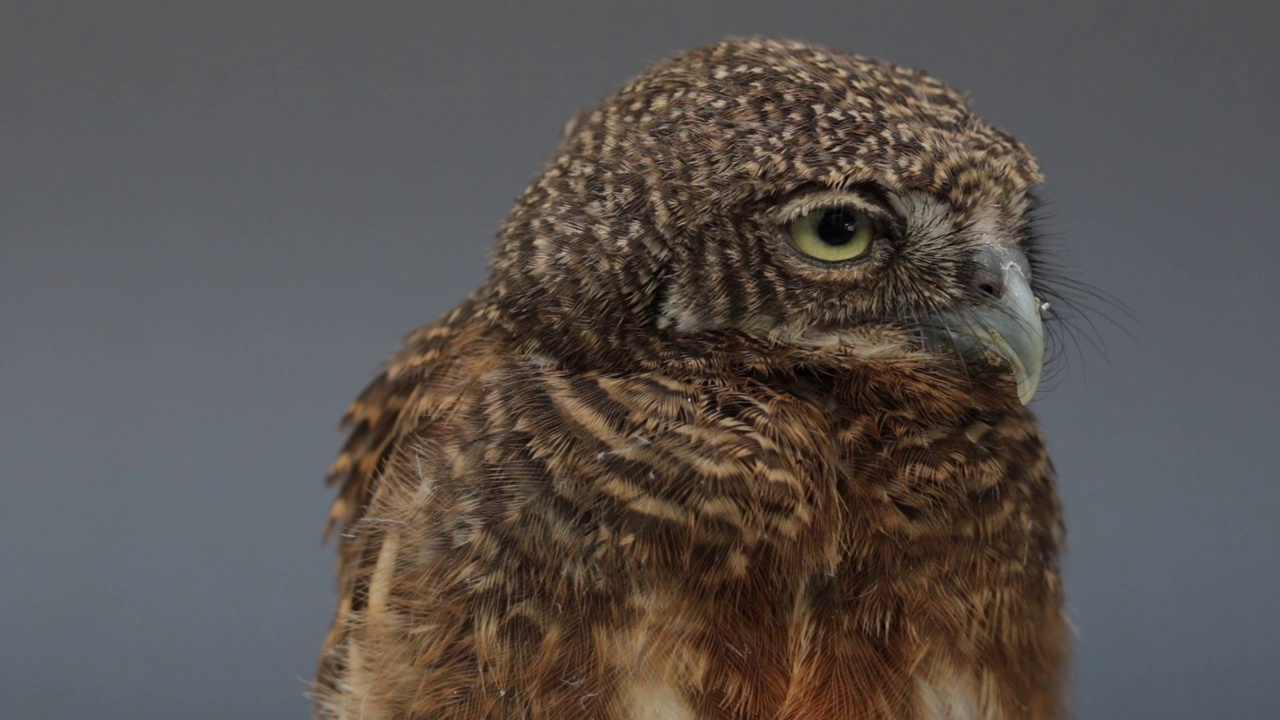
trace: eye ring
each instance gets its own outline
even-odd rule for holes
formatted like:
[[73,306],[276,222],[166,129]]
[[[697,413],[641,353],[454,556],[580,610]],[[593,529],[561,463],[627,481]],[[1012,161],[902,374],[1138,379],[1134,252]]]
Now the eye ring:
[[877,220],[869,213],[853,205],[834,205],[815,208],[790,220],[787,224],[786,229],[792,245],[805,256],[827,263],[841,263],[859,259],[867,255],[880,232]]

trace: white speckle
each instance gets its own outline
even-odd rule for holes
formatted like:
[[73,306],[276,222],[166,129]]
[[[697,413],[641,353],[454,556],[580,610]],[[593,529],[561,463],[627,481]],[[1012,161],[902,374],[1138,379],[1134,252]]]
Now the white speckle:
[[695,720],[695,714],[678,689],[664,683],[639,681],[630,688],[630,713],[627,720]]
[[963,679],[952,676],[933,679],[918,677],[916,681],[921,720],[1002,720],[1003,714],[989,708],[984,711],[979,698],[976,679]]

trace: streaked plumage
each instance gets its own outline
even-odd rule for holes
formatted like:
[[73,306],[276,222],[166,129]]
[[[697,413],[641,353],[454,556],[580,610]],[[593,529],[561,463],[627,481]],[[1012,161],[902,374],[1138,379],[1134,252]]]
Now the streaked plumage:
[[[1038,260],[1026,239],[1038,168],[1022,144],[973,115],[960,94],[918,72],[797,42],[730,40],[655,66],[571,125],[556,160],[521,196],[500,233],[489,281],[448,316],[416,332],[348,411],[349,440],[331,474],[342,487],[331,520],[340,531],[339,606],[314,685],[320,715],[343,718],[826,719],[1057,718],[1067,650],[1057,560],[1062,534],[1050,463],[1034,419],[1018,399],[1039,375],[1032,341],[1010,336],[1040,323],[1027,309]],[[821,263],[798,252],[788,222],[838,205],[875,220],[876,241],[849,262]],[[1019,389],[1006,363],[1024,362]]]

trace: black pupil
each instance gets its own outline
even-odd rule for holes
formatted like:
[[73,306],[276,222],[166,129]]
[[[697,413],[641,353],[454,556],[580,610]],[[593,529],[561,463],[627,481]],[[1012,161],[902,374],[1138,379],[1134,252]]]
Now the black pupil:
[[833,209],[823,213],[819,220],[816,230],[818,238],[826,245],[836,247],[848,244],[857,235],[860,218],[856,213],[840,209]]

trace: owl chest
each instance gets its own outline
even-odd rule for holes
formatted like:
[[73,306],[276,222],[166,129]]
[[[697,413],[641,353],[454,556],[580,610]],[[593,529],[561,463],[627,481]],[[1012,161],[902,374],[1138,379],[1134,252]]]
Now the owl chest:
[[[814,457],[836,458],[825,466],[794,452],[796,477],[777,470],[761,481],[781,482],[791,492],[776,495],[752,533],[701,544],[693,577],[658,579],[654,593],[636,605],[645,610],[620,652],[635,679],[624,692],[634,718],[882,718],[886,720],[996,720],[1007,717],[1051,717],[1051,712],[1009,715],[1005,707],[1053,707],[1052,673],[1060,638],[1056,560],[1058,541],[1056,505],[1038,442],[1025,427],[961,425],[949,432],[848,429],[844,446],[822,448]],[[768,712],[738,716],[710,708],[769,707]],[[1045,696],[1040,702],[1026,697],[1029,683]]]
[[991,667],[975,656],[959,657],[952,649],[981,643],[896,612],[903,600],[869,599],[866,604],[839,602],[829,585],[816,593],[800,590],[785,612],[763,606],[747,612],[723,604],[682,613],[673,609],[689,601],[682,597],[654,603],[655,612],[628,636],[618,655],[626,680],[620,688],[624,718],[636,720],[716,720],[729,719],[812,720],[835,718],[876,718],[882,720],[1000,720],[1011,716],[1003,710],[1007,703],[981,691],[984,684],[1000,686],[1007,679],[993,676]]
[[[846,416],[804,397],[744,389],[710,395],[677,380],[537,377],[510,387],[499,435],[508,440],[483,461],[504,471],[505,484],[468,485],[494,491],[482,506],[521,550],[522,565],[548,569],[531,575],[513,566],[506,575],[528,579],[554,598],[546,617],[583,619],[549,636],[590,643],[592,649],[558,654],[574,678],[603,669],[596,690],[547,686],[546,692],[577,693],[572,702],[598,702],[625,718],[808,720],[845,717],[896,720],[1000,719],[1009,707],[1034,708],[1016,717],[1051,718],[1057,665],[1056,514],[1050,470],[1033,423],[1025,413],[986,420],[970,416],[921,423],[920,414],[903,411]],[[582,587],[602,593],[599,602],[581,601]],[[590,625],[588,641],[577,629]]]

